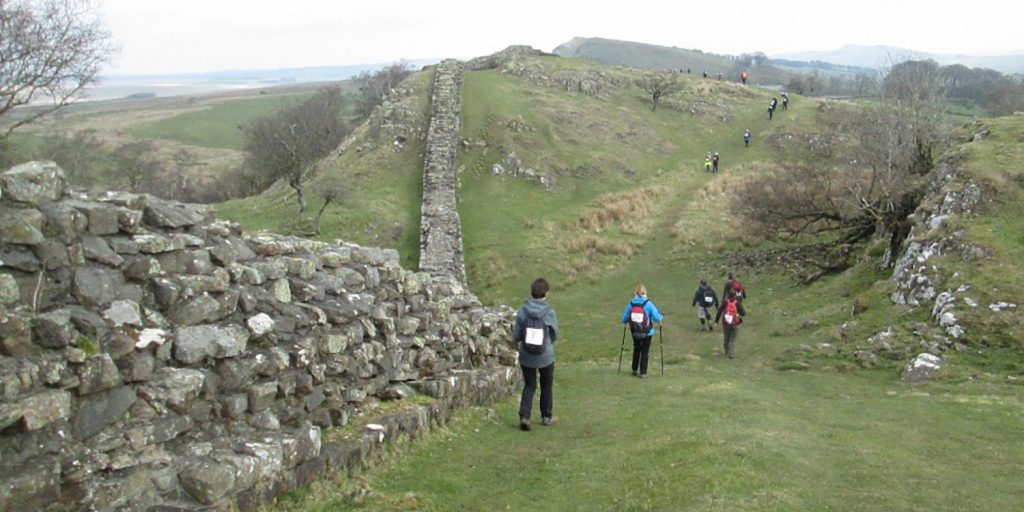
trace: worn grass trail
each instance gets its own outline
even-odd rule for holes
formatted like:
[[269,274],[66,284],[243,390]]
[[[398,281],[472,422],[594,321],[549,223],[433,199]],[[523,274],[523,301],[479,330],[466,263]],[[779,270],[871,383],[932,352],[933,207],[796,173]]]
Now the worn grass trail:
[[[677,341],[665,342],[669,361],[696,352],[700,359],[667,366],[666,373],[643,380],[615,372],[615,361],[556,365],[556,425],[522,432],[517,429],[517,400],[506,400],[492,408],[464,412],[448,429],[411,446],[369,478],[370,494],[356,503],[323,486],[288,506],[295,510],[801,510],[1016,510],[1024,500],[1017,476],[1024,473],[1024,447],[1013,425],[1022,421],[1022,397],[994,389],[902,386],[885,374],[837,375],[775,371],[756,355],[743,355],[732,361],[720,357],[720,333],[703,335],[687,346]],[[768,342],[753,334],[747,345]]]

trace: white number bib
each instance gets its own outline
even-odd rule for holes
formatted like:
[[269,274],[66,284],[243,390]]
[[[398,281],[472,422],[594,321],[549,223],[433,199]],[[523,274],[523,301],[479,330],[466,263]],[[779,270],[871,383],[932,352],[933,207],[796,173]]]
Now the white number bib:
[[630,318],[632,323],[643,324],[644,322],[644,315],[643,313],[636,312],[631,314]]
[[705,302],[709,304],[713,303],[713,298],[711,297],[705,297]]
[[734,320],[734,319],[733,315],[727,314],[724,317],[726,324],[732,325]]
[[539,346],[543,344],[544,340],[544,333],[543,329],[533,328],[526,328],[525,344]]

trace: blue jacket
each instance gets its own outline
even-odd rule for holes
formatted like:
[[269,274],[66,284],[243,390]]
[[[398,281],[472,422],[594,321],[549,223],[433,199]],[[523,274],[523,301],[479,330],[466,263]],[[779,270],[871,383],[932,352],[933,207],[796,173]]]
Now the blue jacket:
[[623,316],[622,322],[625,324],[629,323],[630,312],[633,306],[642,304],[647,301],[646,305],[644,305],[644,309],[647,315],[651,320],[651,328],[647,335],[649,336],[653,336],[656,330],[654,326],[654,322],[661,323],[663,320],[663,316],[654,303],[645,297],[639,296],[635,296],[626,307]]

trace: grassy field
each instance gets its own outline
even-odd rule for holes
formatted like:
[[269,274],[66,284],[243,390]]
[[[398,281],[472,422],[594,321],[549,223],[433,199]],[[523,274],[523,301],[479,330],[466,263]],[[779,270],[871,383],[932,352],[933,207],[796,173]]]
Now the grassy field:
[[290,101],[301,101],[307,94],[276,95],[247,99],[218,102],[202,108],[130,127],[128,133],[137,138],[170,140],[191,146],[227,149],[241,151],[244,146],[244,134],[241,128],[253,120],[270,114]]
[[[562,424],[525,433],[516,429],[516,399],[465,412],[445,430],[397,450],[388,464],[356,479],[335,478],[282,498],[281,510],[1017,510],[1024,501],[1019,475],[1024,473],[1024,447],[1019,434],[1024,412],[1024,392],[1007,378],[1024,374],[1018,347],[1020,316],[985,316],[986,308],[964,313],[972,323],[1004,334],[970,342],[966,352],[949,355],[955,369],[938,382],[914,387],[897,383],[906,354],[866,362],[854,354],[859,343],[890,326],[901,328],[929,321],[927,310],[892,306],[890,272],[878,267],[879,250],[846,273],[803,288],[771,269],[736,269],[750,293],[736,361],[721,357],[721,333],[701,333],[690,301],[698,279],[705,276],[720,290],[731,251],[780,245],[751,238],[730,223],[727,206],[731,185],[776,164],[779,155],[765,142],[774,136],[813,131],[821,121],[818,101],[795,96],[789,110],[769,122],[764,110],[773,91],[684,77],[684,92],[653,113],[638,88],[618,88],[601,97],[572,94],[492,70],[465,75],[462,138],[470,149],[460,152],[460,203],[470,286],[486,303],[520,305],[533,278],[543,274],[555,285],[551,297],[565,332],[559,344],[555,407]],[[328,209],[324,237],[399,248],[404,266],[416,267],[422,147],[414,144],[396,153],[387,141],[362,130],[349,150],[326,163],[323,179],[344,178],[352,193],[339,207]],[[1021,221],[1012,205],[1019,203],[1022,119],[994,122],[992,137],[968,147],[968,170],[999,194],[967,227],[971,239],[991,249],[997,257],[975,265],[943,260],[994,301],[1020,296]],[[644,282],[667,317],[664,329],[665,375],[661,377],[656,339],[652,378],[644,381],[615,373],[623,331],[619,318],[636,282]],[[251,228],[301,232],[310,219],[296,216],[288,191],[282,186],[262,196],[219,205],[218,212]],[[511,153],[554,182],[550,190],[527,180],[494,176],[490,168]],[[549,74],[604,69],[576,59],[535,60]],[[417,94],[407,104],[425,120],[430,72],[415,76]],[[713,176],[701,172],[705,152],[722,154],[722,173]],[[713,116],[690,113],[696,104],[713,106]],[[745,149],[740,136],[749,127],[754,143]]]

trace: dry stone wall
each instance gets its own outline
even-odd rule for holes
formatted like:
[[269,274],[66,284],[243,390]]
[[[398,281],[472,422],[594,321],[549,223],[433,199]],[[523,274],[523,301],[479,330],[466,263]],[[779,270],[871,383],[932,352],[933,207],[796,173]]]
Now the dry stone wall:
[[[237,224],[215,220],[209,207],[170,202],[146,195],[111,193],[94,198],[68,190],[61,170],[51,163],[28,163],[0,175],[0,510],[250,510],[269,502],[276,495],[328,471],[356,466],[381,444],[445,421],[451,408],[492,400],[509,392],[516,378],[514,344],[509,339],[511,308],[485,308],[454,279],[401,269],[396,251],[272,235],[244,233]],[[374,422],[370,428],[335,430],[382,400],[400,399],[417,392],[435,398],[427,404],[399,408]],[[451,74],[447,86],[458,84]]]
[[459,283],[466,283],[461,226],[457,205],[457,176],[456,161],[461,112],[461,84],[466,64],[456,60],[446,60],[437,65],[433,87],[430,123],[427,135],[423,177],[423,198],[421,208],[421,228],[420,269],[435,275],[452,277]]

